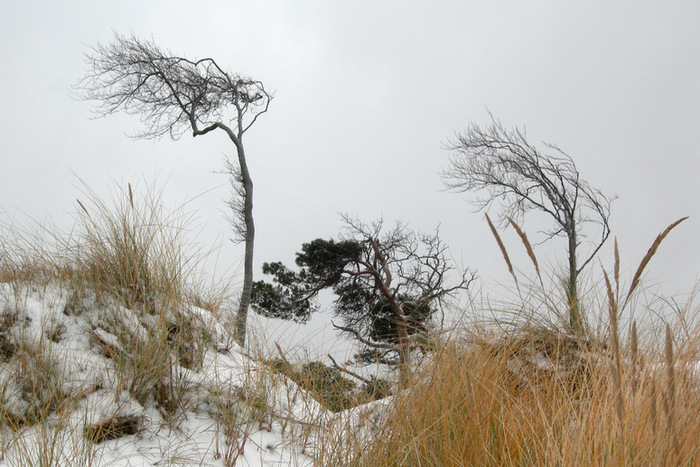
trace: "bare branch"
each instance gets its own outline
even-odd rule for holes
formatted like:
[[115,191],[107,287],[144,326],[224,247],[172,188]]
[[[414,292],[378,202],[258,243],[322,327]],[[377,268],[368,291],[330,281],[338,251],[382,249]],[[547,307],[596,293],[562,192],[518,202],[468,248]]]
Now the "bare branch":
[[225,217],[231,226],[235,237],[231,240],[235,243],[240,243],[245,241],[246,235],[245,208],[245,190],[242,175],[239,166],[233,164],[227,156],[224,162],[225,166],[225,170],[221,172],[229,176],[230,188],[230,197],[226,202],[231,214]]
[[360,334],[358,330],[349,327],[337,325],[331,321],[332,326],[337,329],[343,331],[347,332],[354,335],[356,339],[365,345],[369,347],[381,349],[392,350],[396,349],[396,346],[384,343],[372,342],[366,339]]
[[328,353],[328,357],[332,363],[334,368],[341,372],[353,377],[367,384],[371,384],[372,380],[365,378],[360,375],[337,364],[336,360]]
[[[210,58],[193,61],[173,55],[161,49],[152,42],[124,36],[116,35],[114,42],[106,46],[97,44],[85,58],[91,69],[76,87],[79,98],[100,102],[94,109],[97,116],[104,116],[123,110],[130,114],[139,115],[145,128],[133,135],[140,138],[157,139],[165,135],[177,140],[188,129],[195,135],[205,134],[227,121],[234,121],[238,130],[235,135],[240,139],[260,115],[267,112],[272,97],[261,82],[226,71]],[[226,117],[226,108],[233,108],[233,113]]]

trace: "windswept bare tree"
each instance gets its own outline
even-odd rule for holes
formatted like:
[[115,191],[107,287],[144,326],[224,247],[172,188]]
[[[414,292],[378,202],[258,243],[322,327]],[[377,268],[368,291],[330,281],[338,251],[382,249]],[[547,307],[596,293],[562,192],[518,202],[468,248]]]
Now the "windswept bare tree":
[[[465,271],[452,283],[453,268],[447,257],[447,247],[440,239],[437,231],[431,235],[418,234],[399,224],[393,229],[383,234],[381,221],[369,224],[344,216],[348,234],[338,241],[318,239],[302,245],[302,251],[296,254],[297,272],[289,269],[280,262],[263,264],[263,272],[273,276],[273,283],[254,282],[253,305],[264,315],[305,322],[316,308],[313,301],[322,290],[331,289],[336,297],[333,308],[335,314],[343,320],[343,325],[333,325],[338,329],[351,335],[364,345],[371,357],[378,357],[378,361],[398,367],[401,384],[408,384],[411,368],[411,349],[417,347],[413,338],[425,333],[427,323],[440,301],[460,290],[467,288],[474,278],[473,272]],[[389,354],[397,355],[397,359],[386,358]]]
[[90,69],[77,87],[81,98],[101,102],[94,110],[101,117],[120,111],[140,115],[144,128],[133,137],[151,139],[158,139],[166,135],[177,141],[188,130],[195,137],[217,130],[223,130],[236,147],[238,162],[237,167],[228,165],[227,170],[240,186],[241,203],[230,203],[234,210],[233,223],[237,240],[245,241],[244,280],[235,328],[237,341],[242,345],[245,340],[246,323],[253,276],[254,227],[253,214],[253,185],[248,168],[242,136],[268,108],[272,97],[261,82],[224,70],[211,58],[192,60],[177,56],[161,49],[152,42],[117,35],[110,45],[95,45],[85,57]]
[[[558,235],[567,238],[568,268],[566,287],[569,310],[569,324],[572,332],[579,334],[584,332],[578,297],[577,279],[582,270],[588,265],[609,237],[610,199],[582,179],[571,157],[554,145],[545,143],[545,147],[552,153],[546,155],[527,142],[525,134],[517,128],[509,130],[492,117],[491,123],[483,128],[473,123],[449,145],[453,152],[448,169],[441,174],[448,189],[461,192],[472,191],[485,191],[487,196],[475,199],[478,209],[487,209],[495,204],[501,209],[498,218],[501,224],[507,223],[509,218],[517,220],[530,210],[538,210],[547,214],[554,220],[554,227],[546,232],[546,241]],[[592,248],[586,257],[579,258],[579,248],[584,234],[581,229],[586,222],[596,224],[600,230],[599,235],[592,243]]]

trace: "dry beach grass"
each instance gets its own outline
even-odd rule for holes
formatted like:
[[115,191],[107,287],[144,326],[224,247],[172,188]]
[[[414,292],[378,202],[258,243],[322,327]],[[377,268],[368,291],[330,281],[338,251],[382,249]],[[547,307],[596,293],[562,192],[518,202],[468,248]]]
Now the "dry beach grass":
[[[700,329],[694,317],[698,312],[691,302],[676,311],[675,326],[649,324],[641,331],[634,321],[621,333],[619,318],[629,305],[644,271],[663,240],[683,219],[668,226],[656,239],[640,263],[627,290],[621,293],[619,252],[616,243],[612,283],[604,271],[605,283],[603,290],[608,318],[602,333],[584,338],[562,332],[554,322],[542,318],[519,319],[506,329],[475,323],[445,338],[413,386],[397,395],[386,421],[375,434],[369,447],[361,440],[329,455],[329,462],[341,465],[423,466],[496,465],[697,465],[700,461],[700,398],[698,372]],[[540,295],[541,302],[556,308],[550,294],[545,293],[536,258],[526,236],[518,231],[539,276],[536,284],[527,296]],[[507,252],[493,225],[489,223],[511,273],[515,277]],[[516,303],[513,308],[522,312],[526,307]]]

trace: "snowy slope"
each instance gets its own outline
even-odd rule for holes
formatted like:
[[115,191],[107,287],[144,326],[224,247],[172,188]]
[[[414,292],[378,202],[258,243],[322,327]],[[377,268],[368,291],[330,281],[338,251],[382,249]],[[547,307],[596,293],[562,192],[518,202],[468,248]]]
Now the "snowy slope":
[[145,347],[142,355],[130,355],[128,362],[122,359],[133,336],[143,335],[143,343],[154,337],[149,332],[157,326],[155,317],[141,310],[133,310],[87,296],[79,299],[62,289],[49,286],[42,288],[0,283],[0,343],[7,349],[0,356],[0,420],[18,420],[37,419],[36,423],[18,422],[14,429],[1,428],[0,467],[26,465],[121,465],[140,466],[173,465],[313,465],[323,445],[323,436],[331,433],[336,436],[349,429],[356,433],[358,419],[376,425],[377,419],[365,413],[388,403],[383,402],[339,414],[331,414],[289,379],[270,372],[261,364],[242,354],[212,313],[193,307],[186,310],[188,323],[196,323],[198,335],[208,336],[209,342],[192,351],[200,358],[187,369],[177,355],[164,356],[169,364],[165,383],[149,386],[145,383],[147,371],[134,370],[135,362],[160,357],[148,354],[160,347]]

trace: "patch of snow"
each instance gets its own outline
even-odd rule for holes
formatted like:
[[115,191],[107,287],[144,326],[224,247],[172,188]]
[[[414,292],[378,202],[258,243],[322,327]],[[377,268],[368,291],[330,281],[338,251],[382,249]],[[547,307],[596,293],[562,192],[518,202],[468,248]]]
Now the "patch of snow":
[[[350,429],[358,436],[370,436],[382,420],[381,415],[391,402],[387,399],[336,414],[326,410],[308,393],[285,376],[272,373],[260,363],[243,354],[235,344],[219,345],[230,336],[212,313],[194,307],[188,309],[202,328],[210,329],[215,341],[204,353],[201,369],[188,369],[174,363],[174,377],[191,389],[187,405],[175,415],[168,415],[151,398],[142,406],[119,382],[119,375],[114,362],[97,342],[117,348],[121,345],[114,328],[117,322],[135,334],[144,332],[142,313],[115,305],[98,304],[96,300],[85,300],[83,309],[75,311],[65,291],[49,287],[40,291],[28,289],[20,292],[6,284],[0,284],[0,310],[14,310],[21,318],[13,327],[13,339],[36,346],[55,363],[61,391],[71,400],[63,408],[37,424],[14,431],[0,427],[0,467],[46,464],[54,465],[137,466],[187,465],[222,466],[235,458],[237,465],[259,466],[268,465],[312,466],[319,451],[323,437],[329,429],[338,434]],[[16,383],[14,361],[0,361],[0,405],[14,412],[23,413],[28,405]],[[85,435],[88,428],[128,417],[138,421],[138,431],[94,444]],[[222,425],[222,416],[229,416],[241,400],[257,396],[264,397],[254,419],[237,421],[236,433]]]

